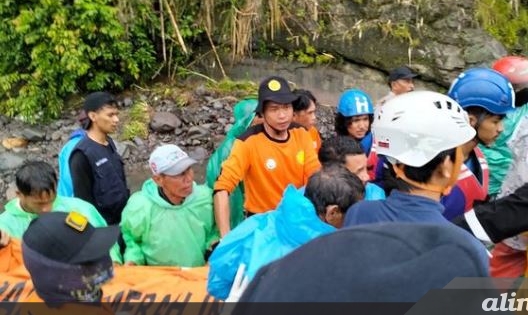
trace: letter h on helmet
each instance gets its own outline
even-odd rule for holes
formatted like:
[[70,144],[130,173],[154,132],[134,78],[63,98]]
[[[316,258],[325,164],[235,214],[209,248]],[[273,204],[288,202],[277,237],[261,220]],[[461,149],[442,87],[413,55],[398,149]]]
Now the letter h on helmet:
[[351,89],[345,91],[341,96],[337,108],[337,112],[346,117],[349,117],[363,115],[373,115],[374,111],[373,104],[371,98],[364,92],[358,89]]

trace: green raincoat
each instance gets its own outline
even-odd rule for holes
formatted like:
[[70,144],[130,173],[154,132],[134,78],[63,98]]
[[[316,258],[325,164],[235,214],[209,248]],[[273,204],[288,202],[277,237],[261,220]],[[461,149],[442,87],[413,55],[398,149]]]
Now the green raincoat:
[[[246,99],[237,103],[234,108],[234,116],[235,122],[229,131],[228,131],[224,140],[211,156],[208,162],[206,172],[206,184],[212,189],[221,171],[221,165],[229,155],[234,142],[236,138],[246,131],[251,124],[255,116],[255,112],[258,102],[256,99]],[[244,210],[243,206],[244,202],[244,192],[242,183],[240,183],[233,191],[230,195],[230,224],[232,230],[244,219]]]
[[511,150],[508,144],[514,136],[517,128],[522,120],[528,115],[528,104],[518,107],[512,112],[508,113],[503,120],[504,131],[499,136],[492,146],[488,147],[480,144],[479,146],[485,156],[487,162],[489,167],[489,187],[488,191],[489,195],[494,196],[500,193],[501,187],[506,176],[510,168],[513,159]]
[[206,186],[193,183],[193,191],[181,205],[172,205],[162,198],[159,194],[157,185],[151,178],[143,183],[142,190],[133,194],[130,198],[122,213],[121,228],[126,245],[124,257],[124,262],[133,262],[137,265],[173,266],[190,267],[201,266],[205,264],[204,253],[218,238],[218,233],[214,222],[212,190]]
[[[27,229],[31,221],[39,215],[25,211],[20,207],[19,198],[14,198],[5,205],[5,211],[0,216],[0,230],[4,230],[13,238],[21,239],[24,233]],[[94,206],[78,198],[57,196],[54,201],[52,207],[52,211],[57,211],[68,212],[75,211],[85,216],[94,227],[106,227],[107,223]],[[118,244],[116,243],[111,249],[110,254],[113,261],[118,263],[122,263],[121,257]]]

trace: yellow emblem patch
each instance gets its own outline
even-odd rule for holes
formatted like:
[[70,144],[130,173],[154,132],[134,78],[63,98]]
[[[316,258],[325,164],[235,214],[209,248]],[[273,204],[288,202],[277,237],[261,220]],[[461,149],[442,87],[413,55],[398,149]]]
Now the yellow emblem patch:
[[300,151],[296,154],[296,159],[299,164],[303,165],[305,161],[305,152],[302,150]]
[[268,86],[269,90],[273,91],[277,91],[280,90],[281,86],[280,82],[274,79],[268,82]]
[[80,232],[83,232],[86,228],[88,221],[86,217],[79,213],[74,211],[73,211],[68,214],[68,215],[65,220],[65,223],[72,228]]

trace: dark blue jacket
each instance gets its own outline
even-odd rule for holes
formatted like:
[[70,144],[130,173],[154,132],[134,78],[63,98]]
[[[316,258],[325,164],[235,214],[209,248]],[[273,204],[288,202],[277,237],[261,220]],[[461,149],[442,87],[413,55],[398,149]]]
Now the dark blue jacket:
[[405,193],[395,190],[394,189],[386,200],[378,201],[362,201],[355,204],[349,208],[346,214],[344,226],[349,226],[372,223],[391,222],[406,222],[429,223],[434,223],[447,224],[448,222],[443,216],[444,206],[438,202],[426,197],[418,196]]

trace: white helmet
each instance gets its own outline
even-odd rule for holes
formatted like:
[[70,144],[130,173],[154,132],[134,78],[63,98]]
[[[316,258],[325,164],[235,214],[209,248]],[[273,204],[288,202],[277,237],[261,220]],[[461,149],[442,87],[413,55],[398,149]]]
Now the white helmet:
[[468,121],[467,114],[456,101],[446,95],[429,91],[415,91],[400,95],[386,102],[379,110],[374,120],[372,129],[377,142],[377,153],[393,158],[406,165],[417,167],[421,167],[430,161],[441,152],[461,145],[474,138],[476,133]]

